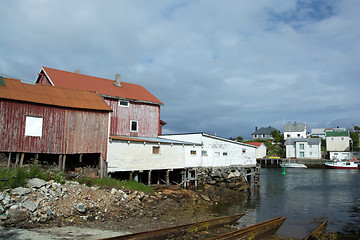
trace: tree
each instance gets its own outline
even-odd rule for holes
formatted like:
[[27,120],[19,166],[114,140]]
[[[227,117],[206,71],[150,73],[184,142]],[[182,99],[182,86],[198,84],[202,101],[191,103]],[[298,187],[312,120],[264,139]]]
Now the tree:
[[280,131],[276,130],[275,130],[273,131],[272,131],[271,135],[272,135],[274,142],[277,143],[281,142],[282,138],[281,137]]
[[243,141],[243,137],[239,136],[236,138],[237,143],[238,142],[239,142]]

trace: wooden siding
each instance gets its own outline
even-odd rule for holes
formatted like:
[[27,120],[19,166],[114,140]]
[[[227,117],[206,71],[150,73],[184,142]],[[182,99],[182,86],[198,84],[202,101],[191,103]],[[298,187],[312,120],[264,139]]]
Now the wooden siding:
[[[118,105],[119,100],[106,98],[105,100],[109,105],[113,111],[111,115],[110,135],[127,136],[157,137],[159,131],[160,111],[160,106],[142,103],[130,102],[128,107],[123,107]],[[138,121],[138,132],[130,132],[130,121],[132,120]]]
[[48,79],[43,71],[39,74],[39,75],[37,83],[45,85],[51,85],[50,81]]
[[[108,132],[108,123],[109,113],[98,111],[75,110],[57,107],[20,102],[8,100],[0,100],[0,151],[5,152],[41,153],[58,154],[89,153],[101,153],[104,158],[106,157]],[[25,136],[25,128],[26,116],[43,117],[42,133],[42,137]]]

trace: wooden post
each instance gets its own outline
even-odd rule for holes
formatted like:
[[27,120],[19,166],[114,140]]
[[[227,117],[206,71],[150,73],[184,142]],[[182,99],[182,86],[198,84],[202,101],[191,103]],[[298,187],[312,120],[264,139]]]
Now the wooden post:
[[100,153],[99,161],[100,163],[99,162],[100,166],[100,172],[99,177],[102,178],[104,177],[104,160],[101,155]]
[[9,155],[7,167],[9,169],[10,168],[11,160],[11,153],[10,151]]
[[157,171],[157,183],[159,186],[160,182],[160,171]]
[[148,175],[148,185],[151,185],[151,174],[152,170],[149,170]]
[[62,157],[61,153],[58,157],[58,167],[59,171],[62,171]]
[[83,161],[83,154],[80,154],[79,157],[79,162],[82,163]]
[[39,154],[35,154],[35,160],[38,160],[39,156]]
[[166,185],[170,185],[170,181],[169,176],[170,171],[169,168],[166,172]]
[[15,164],[15,168],[17,168],[19,163],[20,157],[20,153],[16,153],[16,159]]
[[20,163],[20,167],[23,167],[24,157],[25,153],[23,153],[21,154]]
[[129,180],[133,180],[133,172],[134,171],[130,172],[129,176]]
[[62,171],[64,171],[65,173],[66,159],[66,154],[63,155],[62,166]]

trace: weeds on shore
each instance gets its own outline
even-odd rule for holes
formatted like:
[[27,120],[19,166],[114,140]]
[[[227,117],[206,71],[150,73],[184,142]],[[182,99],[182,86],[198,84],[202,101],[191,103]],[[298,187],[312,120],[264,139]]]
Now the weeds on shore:
[[0,192],[7,188],[25,187],[27,180],[36,177],[42,179],[46,181],[53,180],[56,182],[63,183],[65,182],[65,178],[63,172],[57,170],[53,168],[45,169],[41,169],[39,164],[36,162],[32,164],[22,167],[6,169],[8,168],[0,168]]
[[77,181],[82,184],[86,184],[88,186],[98,186],[102,188],[106,188],[109,189],[114,188],[118,189],[123,188],[129,190],[139,191],[149,193],[154,193],[154,191],[152,187],[143,184],[135,181],[133,180],[122,181],[112,178],[81,178],[76,180]]

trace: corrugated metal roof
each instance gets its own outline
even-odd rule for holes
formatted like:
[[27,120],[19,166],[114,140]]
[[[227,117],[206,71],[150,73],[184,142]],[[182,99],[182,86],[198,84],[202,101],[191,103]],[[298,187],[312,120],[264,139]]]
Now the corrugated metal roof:
[[115,81],[116,80],[112,80],[101,78],[60,70],[46,67],[43,67],[43,70],[50,79],[50,80],[55,86],[74,89],[92,91],[97,92],[102,95],[133,100],[148,102],[163,105],[163,103],[143,87],[139,85],[130,83],[122,82],[120,87],[114,85]]
[[286,132],[301,132],[305,131],[306,127],[305,126],[307,125],[303,124],[293,123],[295,124],[285,124],[284,127],[283,131]]
[[56,87],[41,85],[34,85],[22,83],[21,81],[16,79],[4,78],[5,84],[7,86],[0,86],[0,98],[5,99],[22,101],[42,104],[59,106],[64,107],[81,109],[102,110],[107,111],[111,111],[110,107],[97,93]]

